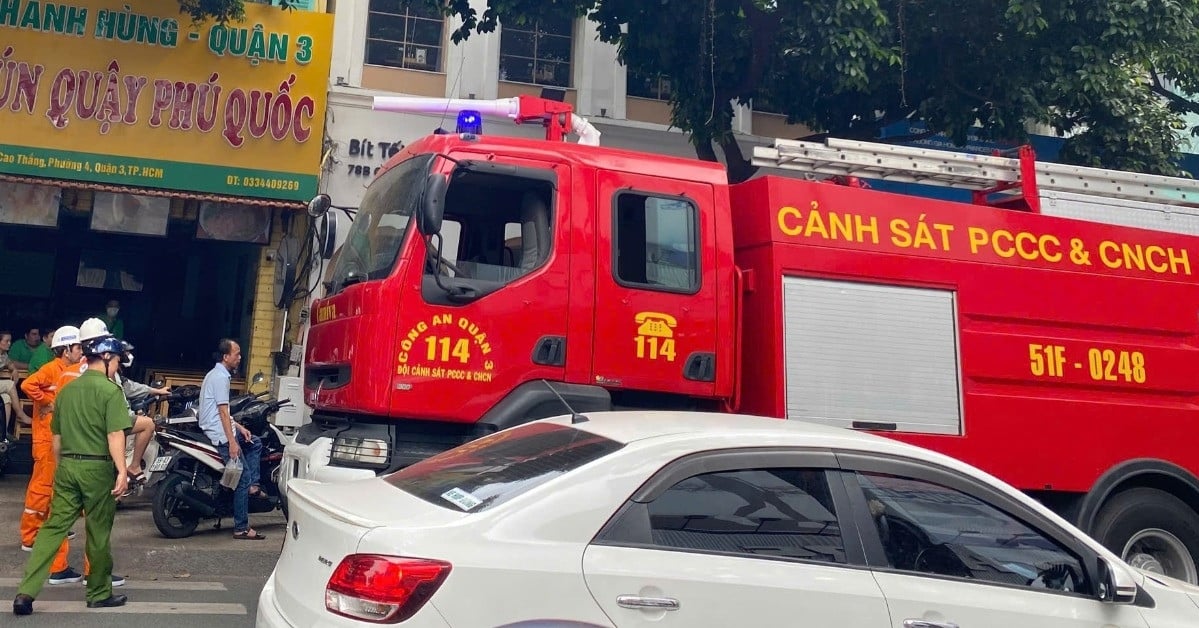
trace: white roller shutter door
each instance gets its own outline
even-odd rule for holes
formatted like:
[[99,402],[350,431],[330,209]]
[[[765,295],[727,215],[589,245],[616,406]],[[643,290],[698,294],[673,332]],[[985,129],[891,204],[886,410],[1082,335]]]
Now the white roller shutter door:
[[898,431],[943,434],[961,434],[962,422],[955,297],[952,291],[793,277],[783,278],[787,417],[852,428],[855,422],[894,424]]

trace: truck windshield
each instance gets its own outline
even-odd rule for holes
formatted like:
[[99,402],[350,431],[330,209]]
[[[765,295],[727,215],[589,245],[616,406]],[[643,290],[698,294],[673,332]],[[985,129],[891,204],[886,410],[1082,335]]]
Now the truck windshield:
[[388,483],[429,502],[453,510],[468,512],[479,512],[495,506],[622,448],[622,443],[576,428],[560,424],[535,422],[496,433],[418,462],[386,477]]
[[407,226],[419,202],[425,180],[433,155],[418,155],[400,163],[377,178],[368,188],[361,202],[356,216],[330,276],[333,293],[339,292],[347,286],[358,282],[383,278],[390,274],[407,231]]

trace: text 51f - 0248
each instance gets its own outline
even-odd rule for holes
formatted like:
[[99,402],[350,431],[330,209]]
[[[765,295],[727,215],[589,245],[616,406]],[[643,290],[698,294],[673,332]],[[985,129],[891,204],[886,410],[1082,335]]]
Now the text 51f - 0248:
[[[1086,367],[1090,378],[1095,381],[1143,383],[1147,382],[1146,361],[1144,355],[1141,351],[1091,347],[1086,349],[1087,357]],[[1064,345],[1029,343],[1030,373],[1035,376],[1059,378],[1064,377],[1068,367],[1081,371],[1084,365],[1081,361],[1071,361],[1067,354],[1067,349]]]

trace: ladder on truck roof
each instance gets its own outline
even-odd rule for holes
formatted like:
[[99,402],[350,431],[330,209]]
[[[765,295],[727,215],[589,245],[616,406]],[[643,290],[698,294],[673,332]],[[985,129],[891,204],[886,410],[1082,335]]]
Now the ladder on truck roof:
[[[752,163],[756,166],[802,171],[816,174],[940,186],[971,190],[976,204],[1040,212],[1039,190],[1071,193],[1168,205],[1199,207],[1199,180],[1068,165],[1036,161],[1032,146],[1025,145],[1003,154],[987,155],[832,138],[822,143],[796,140],[776,139],[773,146],[755,146]],[[990,200],[991,195],[999,195],[998,200]]]

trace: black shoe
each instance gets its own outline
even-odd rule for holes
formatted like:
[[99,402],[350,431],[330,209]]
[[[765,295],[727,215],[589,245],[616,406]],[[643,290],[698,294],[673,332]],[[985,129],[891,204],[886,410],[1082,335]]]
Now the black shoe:
[[33,611],[33,604],[34,598],[24,594],[19,594],[14,598],[13,605],[13,611],[14,615],[30,615]]
[[48,581],[49,585],[58,585],[75,583],[83,580],[83,576],[68,566],[67,568],[61,571],[50,574]]
[[123,606],[127,600],[127,596],[120,594],[115,594],[104,600],[87,602],[87,608],[106,608]]

